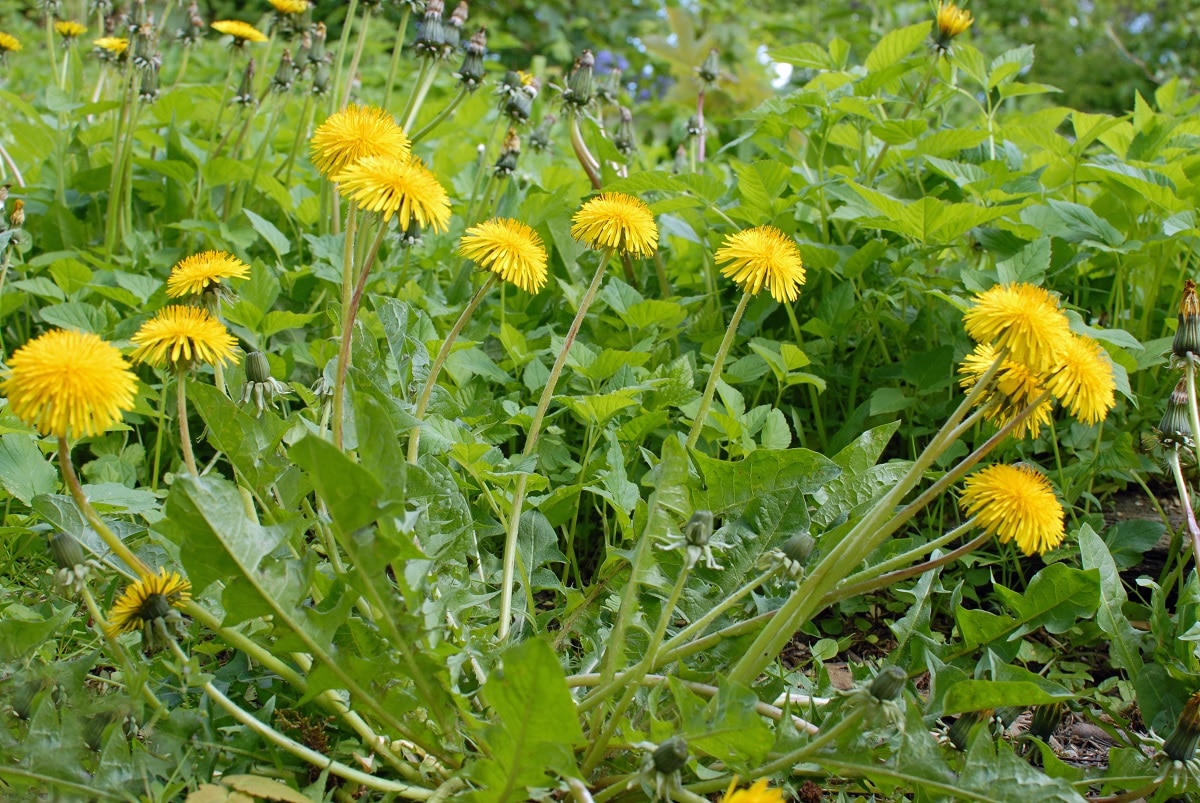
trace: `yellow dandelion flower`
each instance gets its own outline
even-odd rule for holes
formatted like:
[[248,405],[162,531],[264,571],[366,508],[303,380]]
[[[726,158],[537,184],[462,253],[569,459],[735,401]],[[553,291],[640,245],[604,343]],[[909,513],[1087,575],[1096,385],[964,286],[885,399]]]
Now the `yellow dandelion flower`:
[[1026,465],[1012,465],[996,464],[977,472],[966,479],[960,503],[965,513],[990,535],[997,536],[1002,544],[1013,540],[1025,555],[1042,554],[1059,545],[1064,539],[1064,512],[1048,480],[1037,470]]
[[113,56],[120,56],[125,54],[128,49],[129,41],[126,37],[101,37],[93,40],[93,44],[98,50]]
[[70,41],[87,32],[86,26],[74,21],[56,21],[53,26],[55,31],[65,39]]
[[459,253],[505,280],[530,293],[537,293],[546,283],[547,252],[539,235],[527,225],[517,220],[502,218],[497,218],[479,224],[466,230],[461,240]]
[[331,177],[366,156],[386,156],[397,160],[406,159],[410,153],[410,140],[390,113],[378,107],[352,105],[329,116],[315,131],[310,141],[310,146],[313,163],[324,176]]
[[167,282],[167,295],[172,298],[218,291],[223,285],[223,280],[235,278],[247,278],[250,267],[236,257],[224,252],[210,250],[198,253],[181,260],[173,268]]
[[382,213],[386,222],[396,215],[402,230],[408,229],[412,220],[435,231],[447,231],[450,217],[450,203],[445,190],[434,175],[417,158],[399,159],[388,156],[365,156],[332,177],[341,194],[356,201],[359,207],[365,211]]
[[191,583],[175,572],[167,573],[165,569],[160,569],[158,575],[149,574],[125,587],[120,597],[116,599],[108,615],[107,634],[112,637],[141,628],[150,629],[156,620],[179,615],[172,609],[181,608],[191,597]]
[[1073,334],[1059,352],[1057,369],[1046,378],[1045,385],[1076,419],[1086,424],[1094,424],[1103,420],[1115,403],[1115,381],[1113,368],[1102,347],[1091,338]]
[[[984,392],[979,402],[980,406],[989,406],[984,417],[1000,429],[1016,418],[1023,409],[1043,395],[1046,389],[1039,377],[1023,365],[1010,359],[1006,359],[994,377],[992,387]],[[960,367],[960,384],[967,393],[973,390],[979,379],[996,359],[998,351],[989,344],[979,344],[972,353],[967,355]],[[1053,399],[1047,396],[1012,432],[1016,438],[1035,437],[1040,433],[1041,427],[1050,423],[1053,406]]]
[[309,7],[309,0],[269,0],[276,12],[283,15],[296,15],[304,13]]
[[51,330],[21,347],[11,356],[0,390],[7,397],[9,408],[18,418],[44,434],[61,438],[99,435],[120,421],[123,412],[133,408],[136,378],[117,348],[92,333],[67,330]]
[[234,350],[237,342],[221,322],[206,310],[198,307],[174,305],[163,308],[140,328],[131,339],[136,348],[131,356],[133,360],[150,364],[157,367],[170,367],[177,370],[186,370],[197,364],[236,363],[237,359]]
[[248,42],[253,43],[259,43],[267,41],[267,36],[252,25],[243,21],[233,20],[220,20],[212,23],[211,27],[221,33],[233,37],[233,46],[240,47]]
[[937,32],[934,42],[935,47],[943,51],[948,50],[952,40],[966,31],[973,24],[973,18],[969,11],[960,8],[954,3],[941,0],[935,17]]
[[10,52],[17,52],[23,49],[19,40],[15,37],[0,30],[0,55]]
[[767,779],[761,778],[754,782],[749,788],[734,790],[738,780],[735,775],[720,803],[784,803],[784,798],[782,790],[769,787]]
[[595,249],[608,248],[638,256],[650,256],[657,247],[658,231],[653,215],[648,206],[637,198],[621,193],[602,193],[583,204],[572,218],[571,236]]
[[1059,307],[1056,298],[1044,289],[1028,284],[995,285],[976,297],[972,308],[965,313],[963,321],[967,332],[977,343],[987,343],[1008,349],[1012,359],[1039,373],[1050,369],[1054,364],[1059,351],[1071,336],[1067,319]]
[[773,226],[766,225],[735,233],[727,238],[715,255],[716,263],[729,263],[721,269],[722,275],[730,278],[746,291],[756,296],[765,286],[776,301],[795,301],[799,294],[799,288],[805,281],[805,272],[800,253],[792,238]]

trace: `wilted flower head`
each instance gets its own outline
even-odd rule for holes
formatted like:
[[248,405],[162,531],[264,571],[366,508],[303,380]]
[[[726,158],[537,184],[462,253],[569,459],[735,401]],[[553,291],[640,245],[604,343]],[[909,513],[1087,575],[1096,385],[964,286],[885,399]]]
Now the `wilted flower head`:
[[467,229],[462,238],[459,250],[460,254],[530,294],[538,292],[545,285],[547,256],[545,248],[539,235],[523,222],[507,218],[495,218]]
[[99,435],[120,421],[123,412],[133,408],[136,378],[117,348],[91,333],[57,329],[52,330],[25,344],[10,357],[0,390],[7,398],[10,411],[20,419],[43,434],[63,438]]
[[1195,442],[1191,424],[1186,379],[1180,379],[1168,400],[1166,410],[1158,428],[1162,443],[1169,446],[1181,446],[1190,447]]
[[1064,538],[1064,512],[1045,476],[1030,466],[995,464],[967,477],[960,501],[961,508],[988,533],[998,537],[1002,544],[1013,540],[1025,555],[1043,554],[1058,546]]
[[652,212],[641,200],[623,193],[602,193],[585,202],[572,218],[571,236],[595,249],[608,248],[638,256],[649,256],[657,248],[658,230]]
[[521,150],[520,138],[515,128],[509,128],[503,141],[497,161],[494,167],[494,174],[499,177],[507,177],[513,173],[517,165]]
[[1195,280],[1186,279],[1179,309],[1177,330],[1173,340],[1172,352],[1179,360],[1200,360],[1200,299],[1197,295]]
[[777,302],[795,301],[806,277],[800,253],[793,239],[775,227],[767,225],[741,231],[727,237],[715,256],[717,264],[728,263],[721,270],[722,275],[732,278],[745,292],[756,295],[765,287]]
[[469,91],[474,91],[481,85],[486,74],[484,64],[487,40],[486,29],[481,27],[471,38],[465,48],[464,62],[456,74],[461,86]]

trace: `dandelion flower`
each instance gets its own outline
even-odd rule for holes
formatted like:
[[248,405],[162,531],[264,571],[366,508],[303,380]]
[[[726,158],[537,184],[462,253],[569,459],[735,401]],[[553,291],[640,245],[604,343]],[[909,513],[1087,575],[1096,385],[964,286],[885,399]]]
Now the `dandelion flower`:
[[74,21],[56,21],[53,26],[55,31],[65,39],[70,41],[87,32],[86,26]]
[[382,213],[386,222],[396,214],[401,230],[407,230],[413,219],[423,227],[430,227],[437,231],[447,231],[450,217],[450,203],[446,192],[435,176],[418,159],[398,159],[388,156],[366,156],[335,175],[332,180],[338,184],[341,193],[357,202],[358,206],[365,211]]
[[460,244],[460,254],[529,293],[537,293],[546,283],[547,254],[541,239],[535,231],[520,221],[503,218],[497,218],[479,224],[466,230]]
[[233,37],[233,47],[243,47],[247,42],[254,43],[259,43],[267,41],[267,36],[252,25],[243,21],[233,20],[220,20],[212,23],[211,27],[221,33]]
[[310,141],[312,160],[323,176],[331,177],[365,156],[387,156],[397,159],[406,159],[410,153],[409,139],[390,113],[378,107],[352,105],[329,116],[315,131]]
[[282,15],[295,15],[304,13],[308,9],[309,5],[308,0],[269,0],[276,12]]
[[777,302],[795,301],[799,293],[799,288],[805,281],[805,273],[800,253],[793,240],[775,227],[767,225],[739,232],[727,237],[715,256],[716,263],[729,263],[721,269],[722,275],[730,278],[747,292],[756,296],[765,286]]
[[1030,466],[997,464],[984,469],[967,478],[960,503],[966,514],[974,518],[979,526],[991,535],[997,536],[1002,544],[1013,540],[1025,555],[1042,554],[1059,545],[1064,537],[1064,512],[1045,476]]
[[249,267],[244,262],[228,253],[210,250],[195,254],[180,261],[173,268],[167,282],[167,297],[176,298],[189,295],[200,295],[206,292],[220,292],[224,280],[235,278],[244,278],[248,277]]
[[124,37],[101,37],[92,41],[95,48],[103,54],[107,54],[113,57],[119,57],[125,54],[128,49],[129,43],[128,39]]
[[593,248],[609,248],[639,256],[649,256],[657,248],[658,230],[650,208],[637,198],[621,193],[602,193],[583,204],[573,217],[571,236]]
[[9,408],[17,417],[43,434],[61,438],[99,435],[119,421],[123,412],[133,408],[136,378],[117,348],[92,333],[64,330],[51,330],[21,347],[11,357],[0,390],[8,399]]
[[1039,373],[1052,368],[1060,350],[1071,336],[1067,319],[1059,307],[1056,299],[1046,290],[1029,284],[995,285],[977,296],[974,305],[964,316],[964,325],[969,335],[978,343],[989,343],[998,347],[1007,347],[1012,359]]
[[[985,417],[1000,429],[1013,420],[1030,404],[1044,394],[1046,389],[1040,378],[1021,363],[1006,358],[994,378],[992,387],[983,393],[979,405],[988,407]],[[979,344],[971,354],[967,355],[960,367],[960,384],[968,394],[996,359],[998,351],[989,344]],[[1041,427],[1050,424],[1053,401],[1048,395],[1011,433],[1018,438],[1027,436],[1035,437],[1040,433]]]
[[137,346],[131,356],[136,361],[148,363],[157,367],[168,366],[177,370],[186,370],[197,364],[222,364],[238,361],[234,352],[236,340],[219,320],[204,309],[198,307],[176,305],[163,308],[151,319],[142,325],[131,341]]
[[141,628],[150,631],[157,619],[167,619],[180,617],[174,610],[183,606],[191,597],[191,584],[175,572],[167,573],[165,569],[160,569],[158,575],[148,574],[127,586],[108,613],[107,634],[112,637]]
[[723,798],[721,803],[784,803],[782,790],[770,788],[766,778],[760,778],[749,787],[744,789],[735,789],[737,778],[735,777],[731,782]]
[[943,52],[949,50],[952,40],[966,31],[973,24],[973,18],[969,11],[960,8],[954,3],[941,0],[935,17],[937,32],[934,41],[934,47]]
[[0,57],[9,52],[19,52],[23,47],[17,38],[0,30]]
[[1115,383],[1113,368],[1101,346],[1091,338],[1075,335],[1068,339],[1058,356],[1058,367],[1045,381],[1046,386],[1077,420],[1090,425],[1102,421],[1115,403]]

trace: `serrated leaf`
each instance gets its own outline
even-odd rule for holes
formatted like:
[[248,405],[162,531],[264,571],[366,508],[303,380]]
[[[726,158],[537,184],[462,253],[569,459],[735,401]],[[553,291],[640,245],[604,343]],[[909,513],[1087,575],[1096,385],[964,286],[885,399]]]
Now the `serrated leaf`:
[[694,459],[706,486],[706,490],[696,491],[696,509],[708,509],[718,514],[740,507],[762,495],[785,490],[794,493],[813,493],[840,474],[841,470],[834,462],[816,452],[805,449],[791,449],[780,451],[756,451],[738,461],[722,461],[696,453]]
[[922,46],[929,35],[932,22],[927,20],[920,23],[893,30],[885,34],[867,57],[864,63],[868,72],[878,71],[896,64]]
[[58,474],[37,446],[32,435],[8,434],[0,437],[0,483],[9,494],[28,506],[38,494],[51,494],[57,489]]
[[1041,237],[1031,242],[1010,258],[997,263],[997,272],[1001,283],[1022,283],[1041,285],[1044,280],[1046,271],[1049,267],[1051,258],[1051,243],[1049,237]]
[[973,740],[959,783],[963,790],[974,794],[960,798],[984,801],[998,801],[1035,800],[1041,803],[1084,803],[1085,799],[1067,782],[1058,778],[1052,778],[1038,771],[1013,753],[1010,747],[1004,742],[994,745],[981,728],[981,736]]
[[1079,529],[1078,536],[1083,568],[1098,570],[1100,583],[1099,607],[1096,613],[1096,622],[1104,633],[1109,636],[1109,656],[1115,666],[1126,671],[1129,678],[1136,678],[1143,665],[1140,647],[1141,637],[1121,609],[1128,600],[1124,585],[1112,556],[1103,540],[1086,523]]

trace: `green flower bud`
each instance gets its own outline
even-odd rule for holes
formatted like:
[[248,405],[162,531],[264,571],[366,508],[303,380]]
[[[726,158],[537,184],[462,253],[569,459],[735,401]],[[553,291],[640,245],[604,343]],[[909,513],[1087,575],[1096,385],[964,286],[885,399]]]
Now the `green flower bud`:
[[1179,445],[1188,446],[1193,443],[1193,434],[1190,420],[1186,381],[1181,379],[1169,397],[1165,413],[1158,427],[1162,443],[1166,445]]
[[1163,751],[1170,760],[1186,762],[1194,758],[1198,741],[1200,741],[1200,690],[1189,698],[1179,718],[1176,728],[1164,742]]
[[575,63],[568,79],[568,84],[562,95],[563,102],[568,106],[580,109],[590,104],[594,98],[593,75],[595,60],[591,50],[585,49]]
[[1187,279],[1185,285],[1178,315],[1178,327],[1173,342],[1172,351],[1175,356],[1183,360],[1192,359],[1200,359],[1200,300],[1197,296],[1195,280]]
[[1034,706],[1030,727],[1030,734],[1044,741],[1048,740],[1062,722],[1066,709],[1066,705],[1062,703]]
[[716,48],[712,48],[702,64],[697,70],[699,76],[704,83],[709,84],[713,84],[718,80],[720,73],[719,52]]
[[903,691],[907,678],[906,673],[900,668],[894,665],[885,667],[876,675],[869,688],[871,696],[881,702],[897,700]]
[[83,565],[87,559],[82,546],[72,535],[64,532],[54,532],[49,536],[48,540],[51,553],[60,568],[73,570],[76,566]]
[[279,66],[275,74],[272,78],[271,87],[272,91],[279,93],[288,92],[291,88],[294,81],[295,73],[294,65],[290,51],[285,48],[282,53]]
[[688,759],[689,753],[688,743],[683,737],[674,736],[661,743],[653,752],[653,762],[655,770],[660,773],[669,774],[679,771],[684,767]]
[[473,91],[481,85],[486,74],[484,66],[484,58],[486,54],[486,44],[487,40],[486,29],[481,27],[472,37],[465,48],[465,54],[463,63],[456,75],[461,86],[469,91]]

